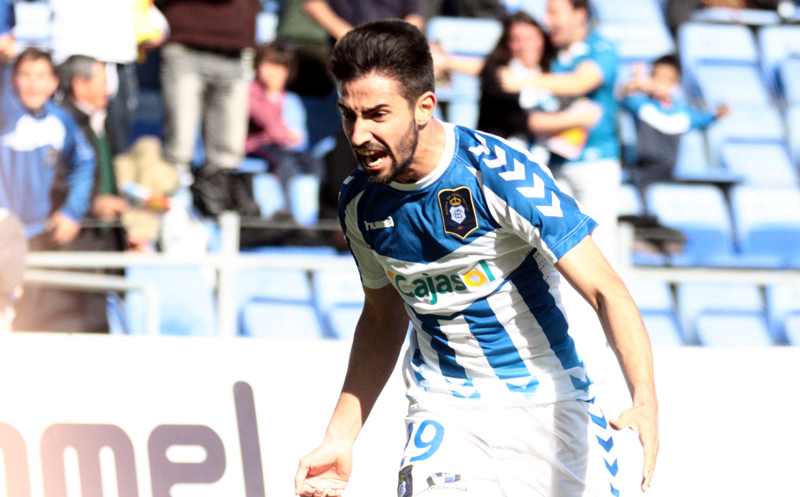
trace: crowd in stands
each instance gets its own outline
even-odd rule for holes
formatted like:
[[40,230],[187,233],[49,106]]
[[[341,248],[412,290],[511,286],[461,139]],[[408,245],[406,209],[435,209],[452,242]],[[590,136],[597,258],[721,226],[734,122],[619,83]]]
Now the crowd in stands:
[[[405,19],[428,34],[434,59],[441,118],[511,140],[549,168],[558,181],[601,225],[593,236],[610,261],[617,260],[617,215],[634,214],[640,221],[681,230],[679,247],[666,250],[660,240],[642,240],[636,262],[649,265],[796,266],[800,254],[779,254],[780,262],[772,265],[766,257],[745,257],[744,229],[731,228],[736,199],[747,195],[748,171],[736,170],[735,144],[772,144],[787,158],[796,191],[800,139],[787,145],[782,129],[778,137],[736,136],[737,123],[759,113],[785,114],[790,132],[800,136],[799,66],[777,62],[762,74],[758,53],[749,59],[705,61],[699,53],[714,41],[697,36],[691,50],[683,48],[693,26],[742,29],[749,38],[773,25],[800,21],[794,0],[651,0],[632,3],[619,0],[231,0],[212,2],[196,0],[0,0],[0,92],[0,227],[21,220],[30,251],[205,252],[214,243],[216,217],[230,209],[258,223],[242,230],[242,246],[317,244],[346,249],[339,231],[322,226],[336,217],[339,186],[357,164],[340,125],[333,82],[324,69],[329,48],[354,25],[385,18]],[[106,295],[21,286],[17,280],[10,286],[0,280],[0,303],[15,301],[17,329],[108,332]],[[670,224],[677,200],[696,191],[691,188],[711,189],[723,207],[722,249],[711,251],[696,226],[707,205]],[[752,87],[737,88],[740,76],[757,78],[767,100],[755,102]],[[689,181],[695,184],[660,203],[657,197],[666,185]],[[784,59],[797,61],[800,43],[793,44]],[[689,155],[703,163],[690,175]],[[269,220],[288,221],[279,229],[270,228]],[[789,26],[792,35],[800,40],[800,26]],[[800,219],[794,235],[800,242]]]

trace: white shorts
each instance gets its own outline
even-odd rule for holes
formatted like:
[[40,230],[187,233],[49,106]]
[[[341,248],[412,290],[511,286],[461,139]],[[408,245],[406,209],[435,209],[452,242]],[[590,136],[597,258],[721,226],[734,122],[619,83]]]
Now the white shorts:
[[434,409],[411,409],[406,419],[408,442],[404,450],[398,482],[398,497],[533,497],[619,497],[615,478],[619,468],[613,445],[612,432],[601,409],[590,402],[567,401],[543,406],[476,407],[438,406]]

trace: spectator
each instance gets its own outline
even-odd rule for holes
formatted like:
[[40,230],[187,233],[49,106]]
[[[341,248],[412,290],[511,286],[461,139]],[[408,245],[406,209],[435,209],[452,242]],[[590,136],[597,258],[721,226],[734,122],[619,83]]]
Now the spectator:
[[637,126],[637,161],[632,173],[633,182],[642,191],[649,185],[656,182],[668,182],[673,180],[672,173],[676,163],[681,135],[692,129],[703,129],[730,112],[725,104],[718,108],[715,113],[693,109],[687,102],[678,96],[678,92],[681,79],[681,69],[677,57],[673,55],[666,55],[655,61],[649,78],[644,75],[641,65],[634,68],[633,78],[622,87],[622,106],[633,115]]
[[21,295],[25,265],[25,257],[27,250],[27,244],[23,225],[17,216],[5,209],[0,208],[0,332],[11,331],[14,318],[14,301]]
[[123,152],[129,145],[133,115],[138,105],[138,82],[135,64],[138,56],[134,18],[136,0],[49,0],[52,10],[52,41],[54,61],[59,65],[72,55],[83,55],[92,57],[105,64],[107,73],[110,98],[107,110],[108,115],[105,126],[108,131],[109,144],[113,155]]
[[[513,93],[505,92],[500,83],[501,75],[506,70],[529,77],[549,71],[549,65],[554,53],[554,48],[537,22],[527,13],[519,12],[505,18],[503,31],[497,45],[488,57],[481,73],[482,91],[478,129],[506,138],[519,139],[527,149],[534,141],[534,131],[542,138],[545,145],[554,146],[558,134],[579,127],[590,128],[597,120],[600,114],[596,105],[574,105],[564,111],[557,111],[562,104],[550,92],[533,87],[526,86]],[[586,130],[580,129],[584,136]]]
[[[210,2],[203,0],[164,0],[161,4],[162,12],[170,24],[171,36],[161,52],[161,78],[165,108],[164,138],[166,158],[177,166],[183,184],[191,184],[195,204],[205,215],[217,215],[226,210],[242,210],[238,197],[232,194],[231,170],[238,167],[243,157],[247,133],[248,83],[252,75],[257,15],[260,10],[260,0],[234,0],[222,2]],[[197,132],[201,122],[206,160],[192,182],[189,171],[194,155]]]
[[[420,0],[304,0],[303,7],[308,16],[324,28],[335,42],[354,27],[367,22],[388,19],[402,19],[422,29],[424,25]],[[336,138],[336,147],[325,157],[325,171],[323,183],[320,188],[320,218],[335,218],[338,214],[337,206],[339,189],[343,181],[357,166],[349,141],[343,131],[339,128]],[[333,244],[341,249],[347,249],[342,234],[338,231],[332,238]]]
[[324,28],[333,39],[337,40],[354,27],[367,22],[384,19],[402,19],[422,29],[424,23],[419,0],[357,0],[305,0],[303,7],[308,16]]
[[614,118],[616,111],[614,88],[618,62],[614,44],[589,29],[589,0],[549,0],[547,13],[551,40],[558,50],[551,63],[551,72],[522,77],[508,70],[501,72],[501,84],[507,92],[517,91],[526,86],[541,88],[561,97],[586,97],[599,106],[603,114],[590,130],[583,146],[577,154],[570,158],[557,155],[551,158],[550,165],[561,186],[582,203],[592,217],[598,221],[599,226],[592,236],[607,258],[613,261],[616,257],[617,192],[620,180],[620,148]]
[[295,68],[294,52],[287,42],[274,42],[258,48],[255,59],[256,79],[250,84],[250,117],[246,148],[247,154],[267,160],[271,171],[277,174],[288,198],[288,183],[297,173],[321,175],[321,163],[301,148],[307,143],[304,130],[294,129],[283,119],[284,103],[287,98],[286,85],[292,79]]
[[[23,223],[31,250],[55,250],[66,246],[76,238],[81,231],[80,222],[90,208],[90,197],[94,182],[95,157],[91,146],[72,117],[49,100],[58,84],[50,55],[35,48],[28,48],[18,56],[11,72],[11,81],[4,84],[0,125],[0,166],[2,177],[8,179],[0,185],[0,207],[4,207],[19,216]],[[40,319],[47,314],[39,297],[39,287],[27,288],[17,305],[16,329],[47,329]],[[56,319],[54,325],[67,325],[66,321]],[[83,326],[77,326],[70,331],[84,331]],[[100,314],[105,319],[105,305]]]
[[[122,214],[129,209],[127,202],[119,195],[110,146],[114,137],[105,131],[106,112],[109,101],[105,64],[91,57],[80,55],[72,55],[59,67],[60,85],[65,97],[62,105],[73,117],[93,147],[97,163],[91,201],[90,216],[99,221],[118,222]],[[78,236],[82,243],[75,250],[101,250],[116,251],[125,249],[124,236],[119,229],[85,230]]]

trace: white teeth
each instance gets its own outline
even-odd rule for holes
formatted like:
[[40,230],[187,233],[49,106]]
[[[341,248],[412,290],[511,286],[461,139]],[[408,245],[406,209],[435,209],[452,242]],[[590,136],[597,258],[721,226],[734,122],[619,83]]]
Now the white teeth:
[[386,157],[387,156],[383,156],[375,160],[370,159],[369,162],[369,166],[371,167],[375,167],[379,165],[383,162]]

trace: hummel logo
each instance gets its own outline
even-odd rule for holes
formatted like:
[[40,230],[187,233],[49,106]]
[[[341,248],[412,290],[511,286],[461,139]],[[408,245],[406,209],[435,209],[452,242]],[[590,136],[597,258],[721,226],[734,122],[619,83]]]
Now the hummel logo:
[[394,222],[391,216],[386,219],[382,221],[372,222],[364,221],[366,231],[394,227]]

